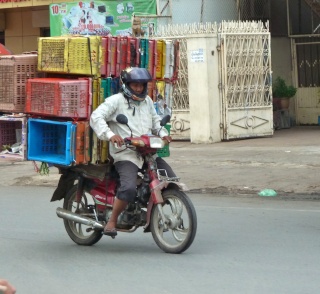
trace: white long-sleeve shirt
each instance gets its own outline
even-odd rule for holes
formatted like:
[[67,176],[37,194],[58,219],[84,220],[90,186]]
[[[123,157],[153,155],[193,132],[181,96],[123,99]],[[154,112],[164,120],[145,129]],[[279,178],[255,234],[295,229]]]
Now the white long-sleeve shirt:
[[[120,93],[107,98],[91,115],[90,121],[90,125],[95,132],[99,139],[109,141],[112,136],[117,135],[121,136],[123,138],[132,136],[128,127],[117,122],[115,117],[119,114],[124,114],[128,119],[128,124],[131,128],[133,137],[140,136],[146,134],[153,134],[157,135],[161,127],[160,124],[160,120],[161,120],[154,107],[153,102],[148,95],[145,100],[139,103],[136,103],[132,100],[130,100],[130,108],[127,99]],[[118,148],[117,150],[113,144],[109,144],[109,151],[115,162],[120,161],[127,160],[132,162],[141,168],[143,163],[142,159],[137,156],[136,152],[129,149],[122,151],[126,147]],[[164,128],[162,128],[159,134],[160,137],[167,136],[169,132]]]

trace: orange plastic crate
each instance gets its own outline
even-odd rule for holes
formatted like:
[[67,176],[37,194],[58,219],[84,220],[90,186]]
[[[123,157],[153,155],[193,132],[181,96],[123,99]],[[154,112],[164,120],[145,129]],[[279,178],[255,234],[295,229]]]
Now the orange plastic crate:
[[86,121],[80,122],[81,121],[77,122],[76,134],[76,138],[75,159],[75,164],[86,164],[90,162],[89,145],[90,140],[89,136],[90,126],[89,128],[89,123],[90,122]]
[[40,78],[38,79],[28,80],[27,87],[27,99],[25,113],[36,114],[51,116],[78,118],[86,118],[90,115],[89,110],[89,79],[72,79],[50,78]]
[[22,54],[20,55],[12,55],[0,56],[0,111],[5,112],[24,112],[25,108],[26,96],[26,88],[27,80],[37,77],[37,54]]

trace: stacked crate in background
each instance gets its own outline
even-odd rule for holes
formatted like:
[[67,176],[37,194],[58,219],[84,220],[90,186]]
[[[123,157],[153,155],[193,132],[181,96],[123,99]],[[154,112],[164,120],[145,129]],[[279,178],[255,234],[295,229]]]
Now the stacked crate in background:
[[26,160],[27,140],[27,118],[24,113],[26,100],[26,88],[27,80],[39,76],[37,69],[37,54],[29,54],[14,55],[8,55],[0,56],[0,130],[0,153],[1,158],[20,160]]
[[27,116],[15,114],[17,115],[3,114],[5,115],[0,116],[0,143],[1,149],[0,158],[3,159],[26,160],[27,146]]
[[37,74],[37,54],[22,54],[20,55],[12,55],[0,56],[0,112],[17,113],[23,113],[25,109],[26,93],[26,83],[28,79],[36,78]]

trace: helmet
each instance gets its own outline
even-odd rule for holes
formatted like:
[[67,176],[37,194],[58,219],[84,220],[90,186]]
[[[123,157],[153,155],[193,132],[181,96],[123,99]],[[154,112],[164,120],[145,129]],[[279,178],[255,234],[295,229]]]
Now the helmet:
[[[152,79],[152,78],[148,70],[144,68],[133,67],[129,67],[122,71],[120,75],[120,81],[122,84],[122,89],[123,93],[126,98],[130,98],[137,101],[144,101],[147,95],[147,85]],[[134,83],[132,82],[139,83],[143,83],[143,90],[141,94],[137,93],[130,87],[130,83]]]

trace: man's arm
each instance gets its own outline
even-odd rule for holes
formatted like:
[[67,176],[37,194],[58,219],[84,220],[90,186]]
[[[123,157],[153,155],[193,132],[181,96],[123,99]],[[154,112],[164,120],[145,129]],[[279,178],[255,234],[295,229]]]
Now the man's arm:
[[93,111],[90,118],[90,125],[100,140],[109,140],[115,135],[111,130],[108,125],[107,121],[109,121],[112,114],[116,111],[117,107],[117,103],[116,99],[111,99],[114,97],[109,97],[104,103],[100,104],[98,108]]

